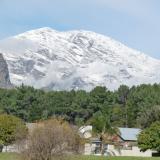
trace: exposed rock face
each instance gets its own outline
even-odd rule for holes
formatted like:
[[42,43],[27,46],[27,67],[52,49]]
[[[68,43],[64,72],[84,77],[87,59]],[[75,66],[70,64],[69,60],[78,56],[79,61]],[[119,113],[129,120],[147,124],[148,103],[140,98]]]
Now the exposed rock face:
[[8,66],[5,60],[4,59],[2,54],[0,52],[0,88],[11,88],[12,85],[11,84],[9,75]]

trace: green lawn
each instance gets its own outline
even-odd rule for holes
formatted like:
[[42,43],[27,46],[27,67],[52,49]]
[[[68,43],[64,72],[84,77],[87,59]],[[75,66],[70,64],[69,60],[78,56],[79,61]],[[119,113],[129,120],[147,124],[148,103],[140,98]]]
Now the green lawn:
[[92,156],[82,156],[84,157],[79,157],[69,158],[69,160],[160,160],[160,158],[144,158],[130,157],[106,157]]
[[[160,160],[160,158],[145,158],[129,157],[106,157],[90,156],[77,156],[73,157],[70,157],[65,160]],[[21,160],[20,157],[21,156],[16,155],[18,154],[8,153],[1,153],[0,156],[0,160]]]
[[0,156],[0,160],[19,160],[19,156],[17,154],[9,153],[1,153]]

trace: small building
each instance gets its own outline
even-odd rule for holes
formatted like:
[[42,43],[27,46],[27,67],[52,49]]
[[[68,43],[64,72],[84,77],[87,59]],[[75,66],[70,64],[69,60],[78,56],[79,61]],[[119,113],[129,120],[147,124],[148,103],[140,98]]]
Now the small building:
[[119,148],[124,149],[132,150],[131,149],[133,148],[131,147],[137,146],[137,137],[141,131],[141,129],[133,128],[118,128],[119,130],[119,134],[115,137],[117,137],[115,141],[117,141],[119,145]]
[[[111,143],[105,144],[104,147],[104,152],[103,150],[104,155],[109,156],[127,156],[146,157],[152,157],[152,153],[154,153],[150,150],[149,150],[145,152],[141,152],[139,147],[138,146],[137,141],[137,137],[141,130],[137,128],[119,128],[119,134],[110,137],[111,141]],[[83,135],[84,132],[84,138],[86,138],[86,134],[87,136],[88,134],[87,139],[91,140],[87,142],[85,145],[84,154],[87,155],[101,155],[101,153],[100,149],[101,143],[100,139],[92,137],[92,127],[87,126],[83,126],[83,131],[85,131],[80,133]]]
[[[137,142],[137,138],[141,131],[141,129],[135,128],[117,128],[119,129],[119,133],[116,138],[115,143],[111,144],[108,145],[108,150],[107,150],[111,155],[120,156],[128,156],[145,157],[152,157],[152,151],[150,150],[145,151],[147,152],[141,152],[140,148],[138,146]],[[114,140],[113,141],[114,143]]]

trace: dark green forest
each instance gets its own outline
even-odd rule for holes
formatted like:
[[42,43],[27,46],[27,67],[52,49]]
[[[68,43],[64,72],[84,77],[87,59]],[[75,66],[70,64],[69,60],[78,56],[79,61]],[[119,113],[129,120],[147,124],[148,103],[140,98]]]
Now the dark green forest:
[[154,122],[160,120],[160,84],[148,85],[142,85],[138,86],[134,86],[130,88],[124,85],[120,86],[118,90],[114,91],[109,91],[107,88],[98,86],[91,91],[87,92],[83,90],[73,91],[75,90],[67,91],[46,91],[35,89],[32,87],[25,86],[23,85],[17,88],[6,90],[8,89],[0,89],[0,113],[5,113],[17,116],[27,122],[34,122],[40,120],[47,119],[51,117],[61,117],[73,124],[80,125],[89,124],[91,120],[99,114],[107,116],[109,122],[112,126],[121,127],[138,127],[145,128],[150,126]]

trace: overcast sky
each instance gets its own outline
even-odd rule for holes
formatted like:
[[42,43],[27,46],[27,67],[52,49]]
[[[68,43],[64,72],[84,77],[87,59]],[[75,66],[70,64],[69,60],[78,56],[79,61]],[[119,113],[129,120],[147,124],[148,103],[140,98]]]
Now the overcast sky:
[[0,39],[2,39],[25,31],[42,27],[51,27],[56,30],[63,31],[75,29],[81,29],[94,31],[111,37],[127,45],[128,46],[141,51],[147,54],[160,59],[160,0],[0,0]]

